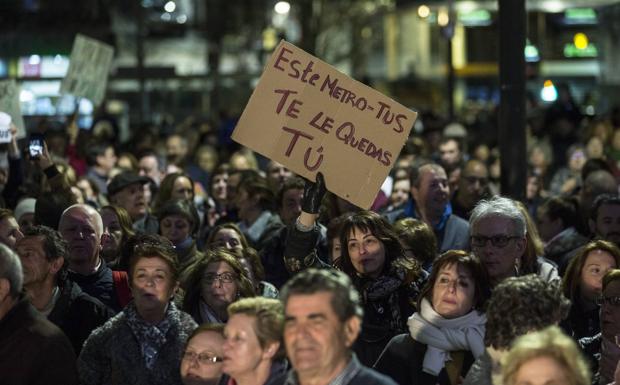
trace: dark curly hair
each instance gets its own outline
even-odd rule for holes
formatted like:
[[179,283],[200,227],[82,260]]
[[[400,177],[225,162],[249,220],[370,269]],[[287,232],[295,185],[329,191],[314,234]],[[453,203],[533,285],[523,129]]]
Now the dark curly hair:
[[406,248],[410,249],[414,257],[422,263],[432,262],[436,257],[438,253],[438,249],[437,240],[433,230],[429,225],[424,222],[414,218],[404,218],[397,221],[394,225],[394,229],[400,241]]
[[23,233],[24,237],[35,237],[40,236],[44,238],[43,248],[46,255],[46,260],[53,261],[58,258],[67,256],[67,242],[62,237],[59,232],[49,227],[41,225],[34,225],[24,229]]
[[421,268],[416,261],[405,259],[403,249],[396,234],[387,220],[375,212],[371,211],[362,210],[346,217],[342,225],[340,234],[341,246],[341,257],[337,267],[352,277],[358,275],[351,261],[347,246],[349,236],[354,229],[358,229],[362,231],[368,231],[382,242],[385,250],[385,263],[383,269],[383,275],[392,267],[402,268],[406,273],[406,283],[410,282],[418,277],[421,272]]
[[570,306],[570,302],[562,293],[559,281],[548,282],[533,273],[525,276],[507,278],[495,287],[487,306],[487,321],[485,339],[485,345],[500,349],[506,349],[510,347],[514,339],[529,332],[539,330],[558,323],[567,316]]

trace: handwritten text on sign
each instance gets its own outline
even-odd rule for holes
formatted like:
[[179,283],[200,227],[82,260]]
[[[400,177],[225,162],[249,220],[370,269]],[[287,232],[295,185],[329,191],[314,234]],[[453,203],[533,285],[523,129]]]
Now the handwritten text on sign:
[[283,164],[304,177],[314,180],[317,171],[323,172],[329,190],[357,205],[366,208],[370,206],[402,147],[416,118],[416,113],[374,90],[350,78],[313,56],[288,43],[283,41],[274,52],[233,134],[233,138],[240,143],[266,156]]

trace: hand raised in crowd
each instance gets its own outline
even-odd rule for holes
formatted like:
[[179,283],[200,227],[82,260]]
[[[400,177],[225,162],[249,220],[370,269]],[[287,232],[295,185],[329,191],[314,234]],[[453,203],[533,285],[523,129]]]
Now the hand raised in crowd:
[[54,164],[52,160],[48,150],[47,144],[44,140],[43,143],[43,148],[40,154],[35,157],[30,156],[30,154],[28,153],[30,160],[34,162],[38,167],[40,170],[44,170],[53,165]]
[[299,218],[299,223],[303,226],[309,228],[314,227],[322,201],[327,191],[325,181],[322,173],[318,172],[316,176],[316,183],[309,180],[305,182],[302,204],[302,211]]

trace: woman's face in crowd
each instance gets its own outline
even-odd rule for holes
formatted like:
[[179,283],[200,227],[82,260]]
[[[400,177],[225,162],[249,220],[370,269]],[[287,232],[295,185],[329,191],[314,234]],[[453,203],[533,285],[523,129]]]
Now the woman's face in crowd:
[[238,211],[238,215],[240,219],[245,220],[250,212],[257,206],[257,200],[250,196],[250,194],[244,189],[242,188],[237,191],[235,198],[235,206]]
[[193,337],[188,343],[183,357],[181,363],[180,371],[182,379],[184,385],[215,385],[219,379],[222,373],[222,362],[213,362],[209,359],[214,357],[223,358],[223,352],[222,346],[224,343],[224,338],[220,333],[213,331],[204,331]]
[[101,211],[104,233],[103,231],[102,243],[103,253],[107,252],[117,254],[119,250],[123,234],[122,229],[117,216],[115,212],[109,209],[105,209]]
[[133,269],[131,291],[138,311],[160,311],[163,313],[176,288],[176,283],[173,279],[173,275],[168,264],[161,258],[157,257],[143,258],[138,259]]
[[163,218],[160,223],[160,229],[161,235],[170,240],[174,245],[178,245],[189,237],[191,232],[191,224],[185,217],[178,215],[170,215]]
[[571,155],[570,156],[568,164],[569,164],[569,168],[573,171],[580,171],[587,160],[586,156],[583,149],[580,149],[573,151]]
[[221,202],[225,202],[227,198],[227,194],[228,176],[227,172],[222,174],[214,174],[212,181],[212,190],[211,194],[215,200]]
[[213,308],[221,309],[226,307],[237,299],[238,289],[238,278],[232,267],[225,262],[220,261],[209,264],[205,270],[201,283],[202,287],[201,293],[204,301]]
[[240,236],[235,230],[227,228],[223,228],[218,231],[213,238],[212,243],[210,249],[220,248],[224,248],[228,250],[235,251],[242,251],[243,247]]
[[587,256],[583,267],[581,271],[580,291],[583,299],[589,302],[594,303],[600,295],[602,290],[602,280],[604,275],[611,269],[617,268],[614,257],[606,251],[597,249],[590,252]]
[[347,249],[353,266],[358,273],[375,278],[379,277],[382,273],[385,262],[385,248],[382,242],[368,230],[362,230],[358,228],[353,228],[348,237],[347,242]]
[[235,314],[231,316],[226,324],[224,332],[225,336],[225,342],[223,346],[224,357],[223,368],[223,372],[234,378],[243,374],[252,373],[263,360],[269,359],[267,351],[262,349],[259,342],[254,329],[256,321],[255,317],[244,314]]
[[620,280],[615,279],[607,284],[602,296],[603,300],[601,307],[601,330],[604,337],[614,342],[616,336],[620,335]]
[[171,199],[177,199],[191,201],[193,198],[193,193],[191,181],[188,178],[181,176],[174,181],[172,190],[171,195]]
[[459,264],[454,263],[442,266],[433,285],[432,298],[432,305],[435,311],[443,317],[448,319],[460,317],[468,313],[472,310],[475,293],[475,284],[470,272]]
[[547,356],[540,356],[531,359],[522,364],[519,368],[514,378],[513,385],[558,385],[571,384],[565,370],[555,359]]

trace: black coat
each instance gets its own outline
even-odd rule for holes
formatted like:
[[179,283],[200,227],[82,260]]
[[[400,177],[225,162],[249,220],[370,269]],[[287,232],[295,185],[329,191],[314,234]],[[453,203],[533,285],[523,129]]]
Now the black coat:
[[102,325],[113,315],[112,311],[106,307],[103,303],[83,292],[79,286],[70,280],[65,280],[60,283],[60,296],[48,318],[53,323],[61,329],[69,339],[73,346],[76,355],[78,356],[85,341],[93,330]]
[[[451,384],[445,368],[436,376],[423,372],[423,362],[427,347],[426,345],[413,339],[409,334],[402,334],[393,338],[388,344],[374,366],[375,370],[380,372],[389,376],[400,385],[449,385]],[[473,355],[467,351],[461,371],[461,376],[464,378],[474,361]]]
[[76,358],[70,342],[60,329],[35,310],[33,306],[25,299],[21,299],[0,321],[0,384],[5,385],[47,385],[56,384],[69,385],[78,384],[78,380],[76,368]]

